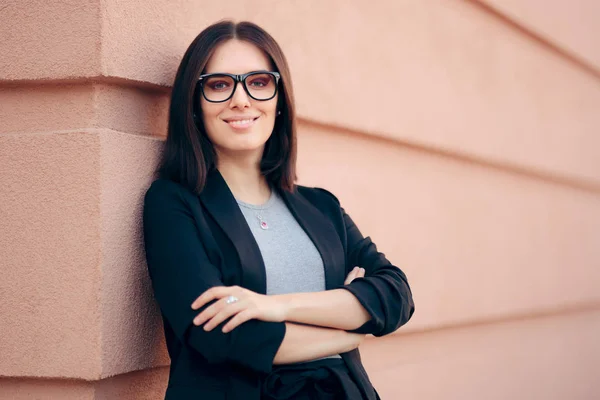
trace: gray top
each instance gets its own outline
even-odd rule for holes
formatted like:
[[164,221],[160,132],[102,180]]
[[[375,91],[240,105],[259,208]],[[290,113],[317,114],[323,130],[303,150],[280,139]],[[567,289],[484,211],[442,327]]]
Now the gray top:
[[[323,261],[316,247],[294,217],[283,200],[273,189],[267,202],[261,205],[253,205],[237,200],[241,210],[249,226],[261,252],[266,271],[267,295],[271,295],[306,292],[326,291]],[[338,354],[330,357],[340,357]]]
[[266,270],[267,295],[324,291],[325,287],[324,264],[316,247],[291,213],[282,198],[273,190],[270,199],[262,205],[253,205],[237,200],[241,210],[253,234],[262,255]]

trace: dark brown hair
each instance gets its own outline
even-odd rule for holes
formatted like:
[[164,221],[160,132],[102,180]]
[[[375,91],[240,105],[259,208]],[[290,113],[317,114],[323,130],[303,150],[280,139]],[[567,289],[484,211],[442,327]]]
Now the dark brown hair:
[[263,174],[271,185],[282,190],[293,190],[296,174],[296,140],[295,109],[289,68],[282,50],[272,36],[255,24],[246,21],[237,23],[227,20],[213,24],[205,29],[195,38],[186,51],[178,68],[172,89],[169,115],[168,134],[158,172],[159,176],[182,184],[196,193],[200,193],[205,185],[208,172],[215,167],[216,155],[215,150],[205,131],[199,97],[198,77],[202,74],[209,59],[218,45],[232,39],[236,39],[250,42],[263,51],[270,59],[276,72],[281,74],[277,108],[281,114],[275,119],[274,130],[266,143],[260,167]]

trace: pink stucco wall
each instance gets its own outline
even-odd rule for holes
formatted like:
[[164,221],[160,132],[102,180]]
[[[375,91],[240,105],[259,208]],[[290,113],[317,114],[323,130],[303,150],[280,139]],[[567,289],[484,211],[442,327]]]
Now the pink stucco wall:
[[290,61],[300,117],[300,183],[323,186],[335,192],[364,232],[408,273],[418,307],[412,322],[391,336],[366,340],[362,350],[367,370],[384,399],[591,399],[600,395],[596,372],[600,367],[600,174],[600,13],[594,0],[567,2],[525,1],[270,1],[113,0],[61,1],[29,0],[0,5],[0,261],[0,399],[159,399],[164,389],[168,363],[159,317],[146,276],[140,229],[141,202],[165,135],[169,87],[183,51],[202,27],[224,17],[253,20],[277,37]]

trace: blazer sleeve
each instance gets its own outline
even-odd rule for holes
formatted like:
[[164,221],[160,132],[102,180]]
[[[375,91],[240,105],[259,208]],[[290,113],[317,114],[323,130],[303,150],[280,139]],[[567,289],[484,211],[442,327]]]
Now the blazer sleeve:
[[210,363],[235,363],[253,370],[267,373],[271,371],[274,357],[285,335],[285,323],[250,320],[228,333],[223,333],[221,329],[225,322],[209,332],[204,331],[203,327],[194,325],[192,319],[210,304],[199,310],[191,310],[191,304],[198,296],[208,289],[215,286],[224,286],[219,268],[210,263],[201,241],[197,225],[193,216],[189,202],[193,196],[187,195],[186,190],[176,183],[164,180],[159,180],[154,182],[146,194],[144,201],[143,222],[146,257],[155,297],[160,307],[162,314],[180,341],[196,350]]
[[414,304],[411,290],[404,272],[389,262],[383,253],[379,252],[376,246],[369,237],[364,237],[349,215],[339,205],[338,199],[332,194],[322,189],[334,198],[341,212],[345,233],[347,268],[352,269],[355,265],[365,269],[365,277],[355,279],[352,283],[339,287],[351,292],[359,301],[370,315],[371,319],[361,326],[351,332],[381,336],[391,333],[409,321],[414,312]]

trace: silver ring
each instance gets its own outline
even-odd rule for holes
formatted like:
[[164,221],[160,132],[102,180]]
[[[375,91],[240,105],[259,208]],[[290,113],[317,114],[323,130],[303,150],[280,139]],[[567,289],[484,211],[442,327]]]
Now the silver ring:
[[226,303],[227,304],[231,304],[236,302],[240,300],[236,297],[232,295],[228,297],[227,296]]

